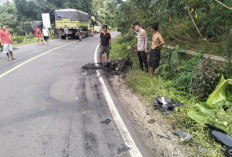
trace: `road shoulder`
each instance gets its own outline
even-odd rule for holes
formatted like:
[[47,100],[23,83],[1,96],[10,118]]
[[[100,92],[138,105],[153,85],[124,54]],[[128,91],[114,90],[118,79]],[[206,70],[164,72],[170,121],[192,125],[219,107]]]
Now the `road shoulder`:
[[183,157],[187,156],[188,152],[187,148],[183,148],[179,143],[179,139],[172,133],[172,127],[165,123],[165,121],[162,116],[158,111],[153,111],[149,106],[148,102],[144,102],[127,87],[124,83],[122,76],[115,75],[109,78],[110,85],[111,85],[114,91],[118,97],[120,102],[124,110],[127,111],[127,115],[142,138],[144,143],[150,150],[156,154],[166,157],[174,156]]

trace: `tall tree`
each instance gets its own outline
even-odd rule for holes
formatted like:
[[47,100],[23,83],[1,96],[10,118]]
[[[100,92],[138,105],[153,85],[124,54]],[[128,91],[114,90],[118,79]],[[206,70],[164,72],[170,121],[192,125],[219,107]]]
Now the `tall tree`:
[[12,30],[11,28],[19,29],[19,23],[17,19],[17,11],[15,5],[11,3],[6,3],[2,5],[0,5],[0,23],[5,24],[8,28],[8,29]]
[[91,13],[92,7],[92,0],[15,0],[15,3],[20,16],[19,15],[19,19],[22,21],[29,20],[41,20],[41,14],[44,13],[50,13],[52,22],[54,21],[54,10],[58,9],[62,9],[69,8],[81,10],[88,13]]
[[119,3],[119,1],[117,0],[94,0],[92,6],[92,16],[93,16],[95,20],[95,24],[104,24],[113,25],[113,18],[115,14],[117,6]]

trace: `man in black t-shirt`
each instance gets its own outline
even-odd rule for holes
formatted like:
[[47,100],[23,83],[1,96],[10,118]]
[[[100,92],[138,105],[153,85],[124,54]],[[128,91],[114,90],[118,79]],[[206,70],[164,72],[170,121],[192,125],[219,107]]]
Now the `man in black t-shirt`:
[[107,26],[105,25],[104,24],[102,32],[100,34],[100,53],[99,60],[100,58],[100,63],[102,63],[102,56],[105,52],[107,55],[107,62],[109,59],[109,55],[111,47],[111,36],[110,32],[107,31]]

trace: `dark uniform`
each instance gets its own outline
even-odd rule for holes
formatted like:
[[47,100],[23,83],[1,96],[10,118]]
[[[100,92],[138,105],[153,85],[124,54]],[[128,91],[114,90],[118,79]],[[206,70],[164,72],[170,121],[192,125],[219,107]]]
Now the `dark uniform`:
[[105,35],[102,31],[100,35],[101,41],[101,46],[100,53],[106,53],[108,56],[110,52],[109,49],[109,45],[111,37],[111,34],[108,32],[107,31]]

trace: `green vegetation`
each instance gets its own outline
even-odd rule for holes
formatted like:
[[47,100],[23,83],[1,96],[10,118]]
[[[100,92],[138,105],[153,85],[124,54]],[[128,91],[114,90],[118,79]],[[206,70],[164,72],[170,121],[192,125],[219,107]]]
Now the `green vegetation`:
[[[175,113],[166,117],[173,127],[189,132],[195,136],[192,142],[188,143],[192,148],[196,149],[196,154],[191,156],[198,156],[219,157],[223,156],[222,145],[214,141],[209,134],[209,129],[205,126],[206,122],[226,131],[228,134],[232,135],[232,126],[230,125],[232,121],[232,98],[231,93],[232,89],[231,80],[224,79],[223,75],[227,78],[232,78],[231,60],[232,50],[232,36],[230,32],[232,28],[232,23],[231,19],[232,13],[232,0],[226,0],[221,1],[215,0],[183,0],[173,1],[169,0],[165,1],[161,0],[147,0],[143,1],[137,0],[127,0],[118,7],[115,20],[117,27],[122,33],[122,37],[114,42],[113,52],[112,57],[124,57],[129,51],[132,55],[132,58],[135,64],[134,68],[127,73],[126,82],[134,91],[152,104],[155,97],[159,95],[173,98],[176,101],[184,103],[185,107],[178,108]],[[156,77],[151,78],[149,74],[139,71],[136,55],[125,48],[129,45],[133,46],[130,50],[134,49],[134,43],[132,25],[137,20],[147,30],[150,40],[152,36],[149,28],[151,23],[159,22],[159,30],[163,35],[168,44],[174,46],[175,50],[165,49],[162,50],[162,58],[160,67],[156,71]],[[202,57],[205,52],[215,54],[226,57],[229,63],[219,63]],[[201,51],[198,55],[192,58],[188,56],[178,54],[179,50],[184,48]],[[200,153],[199,149],[199,145],[207,148],[206,152]]]
[[179,44],[183,48],[199,50],[206,52],[216,53],[222,55],[223,49],[224,38],[229,34],[229,31],[232,27],[232,10],[231,8],[232,4],[231,0],[216,1],[218,0],[179,0],[175,1],[171,0],[147,0],[143,1],[139,0],[127,0],[126,2],[122,3],[116,12],[116,16],[115,20],[119,29],[120,29],[123,34],[133,34],[132,27],[133,22],[137,21],[140,22],[143,27],[149,31],[149,27],[151,23],[158,22],[160,25],[160,31],[168,42],[166,43],[173,45]]
[[[12,40],[14,46],[20,46],[22,45],[35,43],[37,42],[36,38],[31,34],[29,34],[28,37],[19,35],[14,36],[16,37],[11,36]],[[52,36],[51,35],[50,40],[55,39],[58,37]]]
[[50,13],[51,23],[54,24],[55,17],[54,16],[54,10],[58,9],[71,8],[78,9],[87,12],[91,14],[92,8],[92,0],[55,0],[51,1],[45,0],[35,0],[31,1],[25,0],[18,0],[14,2],[16,3],[11,3],[7,2],[2,5],[0,5],[0,23],[5,24],[10,32],[10,33],[14,33],[17,32],[18,34],[25,35],[24,28],[23,30],[24,24],[24,22],[37,21],[42,21],[42,13]]
[[17,16],[18,20],[22,22],[25,21],[41,21],[42,19],[41,14],[44,13],[50,13],[50,15],[52,23],[53,23],[55,19],[54,14],[54,10],[58,9],[62,9],[69,8],[78,9],[88,13],[91,13],[92,7],[92,0],[51,0],[53,1],[45,0],[35,0],[31,1],[25,0],[16,0],[15,3],[18,13],[19,16]]
[[[170,97],[179,102],[185,103],[185,107],[178,108],[174,114],[167,116],[167,118],[174,127],[187,131],[195,135],[193,141],[188,144],[199,152],[198,143],[208,149],[199,156],[218,157],[223,156],[222,146],[213,140],[209,134],[209,130],[205,127],[205,123],[210,123],[226,131],[232,136],[232,129],[230,125],[232,121],[231,108],[231,90],[232,67],[231,63],[232,51],[232,35],[229,33],[232,28],[232,1],[230,0],[163,0],[72,0],[16,0],[15,4],[7,3],[0,6],[0,22],[5,24],[12,34],[17,31],[18,35],[13,39],[14,43],[19,44],[35,42],[31,34],[28,40],[25,38],[23,30],[23,23],[27,21],[41,21],[41,13],[50,13],[52,24],[54,21],[54,10],[68,8],[78,9],[89,13],[91,18],[91,23],[95,25],[107,24],[120,30],[123,35],[113,42],[113,47],[111,55],[112,60],[130,55],[134,63],[133,69],[127,73],[126,83],[137,93],[152,104],[155,97],[159,95]],[[162,59],[160,67],[156,71],[156,77],[151,78],[149,74],[139,70],[137,55],[134,51],[136,46],[136,39],[131,26],[137,20],[147,30],[150,40],[152,36],[149,28],[151,23],[159,22],[159,30],[163,35],[168,44],[174,46],[175,50],[165,49],[162,50]],[[205,52],[211,53],[223,56],[227,59],[228,63],[218,63],[202,57]],[[180,48],[199,50],[201,52],[196,56],[192,58],[178,54]]]
[[54,21],[55,19],[54,14],[54,10],[59,9],[71,8],[80,10],[89,13],[91,20],[91,25],[101,25],[105,24],[109,25],[113,28],[115,27],[114,20],[114,14],[117,8],[117,5],[122,2],[119,0],[106,0],[108,1],[102,0],[55,0],[51,1],[47,0],[35,0],[31,1],[25,0],[18,0],[13,3],[7,2],[0,5],[0,24],[5,24],[11,35],[18,34],[13,38],[13,43],[19,45],[23,44],[36,42],[31,35],[26,39],[25,35],[30,29],[30,24],[26,30],[25,24],[34,21],[42,21],[42,13],[49,13],[50,15],[52,26],[54,26]]
[[92,19],[91,17],[92,23],[93,25],[97,25],[106,24],[111,26],[114,27],[114,14],[116,11],[116,7],[118,3],[116,0],[94,0],[92,4]]
[[116,11],[118,3],[121,3],[120,0],[51,0],[53,1],[45,0],[29,0],[31,1],[25,0],[17,0],[13,3],[7,2],[0,6],[0,22],[6,25],[8,29],[12,33],[16,32],[19,34],[25,34],[23,26],[25,22],[37,21],[42,21],[42,13],[49,13],[52,25],[54,26],[55,17],[54,14],[54,10],[59,9],[63,9],[68,8],[77,9],[89,13],[91,20],[91,25],[101,25],[106,24],[114,27],[114,15]]
[[6,3],[1,6],[0,4],[0,24],[4,24],[10,29],[7,29],[11,32],[15,31],[19,31],[21,29],[19,23],[17,19],[17,10],[14,4],[8,3]]
[[26,37],[21,37],[23,40],[21,42],[15,41],[13,38],[13,45],[16,46],[22,46],[23,45],[36,43],[38,41],[34,38],[29,40],[26,39]]
[[[179,47],[177,45],[174,50],[164,49],[162,51],[162,58],[161,65],[156,72],[156,77],[152,78],[149,74],[139,70],[137,54],[131,50],[134,50],[136,43],[136,39],[128,36],[119,36],[112,44],[111,59],[121,58],[130,55],[134,63],[134,68],[127,73],[125,81],[128,86],[136,93],[146,100],[152,105],[155,97],[160,96],[165,96],[173,98],[174,100],[185,104],[185,107],[176,108],[176,112],[170,115],[166,116],[166,122],[170,124],[174,128],[189,132],[195,136],[192,141],[186,144],[192,147],[195,151],[189,156],[219,157],[223,157],[222,145],[218,143],[210,136],[210,132],[205,125],[206,122],[224,130],[229,134],[232,135],[232,128],[231,124],[232,120],[231,85],[231,80],[225,80],[221,75],[221,82],[219,77],[222,71],[214,66],[215,63],[209,60],[204,60],[201,53],[195,57],[191,58],[187,58],[178,54]],[[200,153],[200,149],[202,146],[208,149],[202,153]],[[224,95],[224,97],[219,97],[219,95]],[[217,88],[215,86],[220,82]]]

